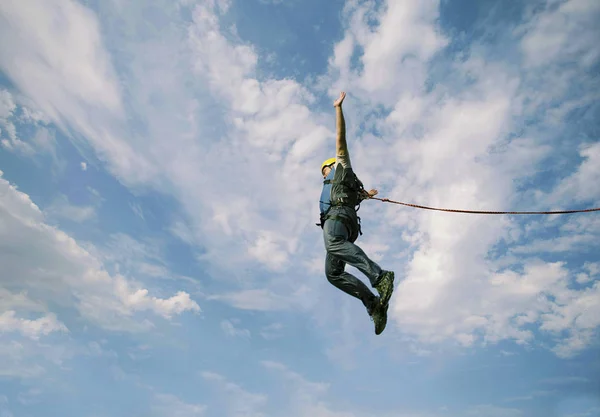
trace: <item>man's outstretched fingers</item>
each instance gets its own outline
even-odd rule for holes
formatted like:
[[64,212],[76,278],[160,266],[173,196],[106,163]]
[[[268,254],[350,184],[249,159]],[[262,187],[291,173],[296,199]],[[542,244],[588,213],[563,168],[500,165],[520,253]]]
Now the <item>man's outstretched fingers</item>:
[[340,94],[339,98],[334,102],[334,107],[342,106],[341,105],[342,103],[345,98],[346,94],[346,93],[342,91]]

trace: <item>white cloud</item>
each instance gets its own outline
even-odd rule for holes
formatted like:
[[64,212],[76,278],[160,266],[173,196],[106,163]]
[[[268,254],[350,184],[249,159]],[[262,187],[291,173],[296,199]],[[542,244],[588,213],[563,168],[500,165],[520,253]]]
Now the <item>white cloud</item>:
[[278,310],[289,309],[293,307],[290,302],[291,297],[287,298],[276,294],[269,290],[265,289],[254,289],[250,290],[243,290],[235,292],[209,296],[207,299],[212,300],[220,300],[228,303],[234,307],[245,310],[271,311]]
[[[399,69],[405,69],[403,77],[406,82],[411,81],[411,75],[416,75],[415,66],[427,61],[438,51],[447,44],[447,40],[440,35],[433,24],[439,15],[439,0],[429,0],[428,1],[388,2],[378,14],[379,24],[374,31],[365,30],[365,37],[361,37],[359,32],[358,39],[364,48],[362,59],[364,69],[360,79],[362,88],[371,92],[388,90],[391,85],[397,88],[404,85],[396,80]],[[397,28],[402,27],[402,36],[398,36]]]
[[[15,44],[1,43],[0,60],[7,75],[57,123],[64,122],[84,137],[124,184],[149,186],[170,193],[180,202],[183,221],[174,221],[173,233],[205,250],[198,258],[207,265],[207,272],[228,285],[239,287],[211,297],[243,309],[324,308],[311,296],[328,284],[312,262],[323,258],[322,242],[314,223],[320,183],[315,167],[333,148],[333,112],[322,114],[310,111],[317,99],[310,90],[293,80],[266,79],[258,75],[256,48],[221,30],[219,18],[229,3],[202,2],[192,9],[193,24],[179,31],[170,27],[140,44],[135,36],[127,42],[128,94],[136,114],[144,114],[145,140],[123,134],[123,101],[93,13],[68,0],[35,4],[45,11],[31,21],[15,1],[2,5],[1,14],[13,17],[11,25],[0,29],[0,36]],[[468,60],[445,63],[445,76],[431,92],[426,88],[431,60],[449,42],[437,28],[439,1],[398,2],[349,2],[344,12],[348,27],[330,62],[330,72],[320,81],[331,95],[352,85],[346,108],[353,163],[365,183],[371,183],[390,196],[427,204],[480,209],[504,209],[528,202],[545,205],[543,193],[526,194],[522,203],[515,182],[536,174],[541,161],[555,150],[551,141],[540,139],[534,129],[513,142],[507,140],[520,115],[534,113],[547,98],[562,99],[578,72],[548,73],[551,93],[528,84],[538,73],[520,74],[521,68],[508,68],[503,60],[488,59],[474,51]],[[497,266],[506,260],[489,259],[490,251],[503,240],[522,245],[523,229],[509,218],[453,215],[404,210],[392,205],[364,205],[365,217],[374,218],[367,246],[380,261],[406,279],[399,282],[392,313],[400,330],[426,343],[452,339],[466,346],[482,341],[493,342],[509,338],[525,344],[535,335],[524,326],[560,314],[549,300],[532,302],[547,291],[567,299],[572,309],[583,292],[565,292],[571,275],[565,266],[516,257],[510,267],[525,269],[514,273]],[[581,150],[588,159],[564,186],[579,198],[593,198],[595,147]],[[62,68],[80,67],[96,88],[67,83]],[[48,21],[36,21],[54,13],[71,23],[63,33],[55,33]],[[579,346],[587,337],[590,322],[576,326],[569,346]],[[129,301],[128,307],[156,305],[140,293],[141,301]],[[377,126],[382,138],[356,128],[363,120],[368,130]],[[357,51],[362,69],[351,67],[351,57]],[[127,16],[143,13],[138,6],[130,3]],[[48,69],[36,57],[54,56]],[[520,30],[528,37],[539,26],[526,26]],[[190,55],[175,46],[184,37]],[[15,41],[16,28],[27,34],[22,41]],[[582,240],[577,231],[571,231],[570,241]],[[56,51],[58,45],[68,45],[78,39],[77,45]],[[164,3],[164,14],[173,13],[172,5]],[[22,73],[11,63],[26,62]],[[83,35],[73,36],[71,28],[81,28]],[[27,30],[39,26],[41,35]],[[571,8],[585,4],[571,0]],[[124,18],[133,32],[136,25]]]
[[40,400],[38,398],[43,391],[38,388],[32,388],[28,390],[23,392],[20,392],[17,397],[18,402],[22,404],[28,406],[36,403]]
[[[329,81],[329,94],[334,95],[352,85],[352,98],[359,96],[365,102],[352,105],[366,105],[378,103],[391,104],[398,99],[399,92],[408,92],[417,93],[425,80],[426,62],[447,44],[448,40],[438,32],[435,23],[439,15],[439,0],[415,1],[411,0],[402,2],[384,2],[379,5],[373,2],[347,2],[344,12],[344,20],[349,22],[343,40],[335,46],[333,59],[329,61],[331,74],[336,77]],[[350,58],[355,49],[362,53],[361,60],[362,67],[360,72],[355,69],[350,69]]]
[[600,6],[595,0],[570,0],[564,2],[557,7],[535,15],[522,30],[528,30],[520,43],[528,66],[542,66],[556,60],[576,60],[584,66],[591,66],[600,56],[600,50],[597,46],[596,40],[600,32],[594,23],[594,19],[600,11]]
[[239,292],[227,294],[209,296],[208,300],[222,300],[227,302],[237,308],[244,309],[268,311],[280,309],[285,304],[282,302],[278,302],[275,295],[265,290],[248,290]]
[[289,238],[281,236],[273,232],[265,232],[263,231],[252,245],[248,248],[248,252],[254,257],[270,269],[275,271],[279,271],[285,268],[288,263],[288,254],[285,248],[286,243],[288,242]]
[[[49,1],[31,0],[27,2],[11,0],[0,3],[0,69],[20,90],[22,94],[32,99],[39,110],[51,121],[64,130],[71,129],[93,142],[102,158],[107,158],[110,164],[129,172],[133,177],[142,176],[151,172],[150,166],[145,166],[129,144],[118,140],[116,130],[109,127],[112,123],[121,123],[123,108],[117,81],[108,54],[103,46],[97,19],[92,11],[74,0],[53,0]],[[60,29],[54,25],[54,21],[61,21]],[[29,13],[33,8],[40,13]]]
[[[95,15],[88,9],[66,0],[53,0],[52,7],[43,16],[59,15],[68,22],[67,29],[85,28],[78,35],[55,33],[48,22],[27,21],[27,14],[15,3],[9,3],[3,12],[15,17],[6,31],[6,39],[12,39],[17,28],[39,27],[40,38],[49,39],[43,44],[31,32],[18,42],[19,49],[9,48],[0,56],[9,76],[57,122],[64,121],[90,143],[100,158],[108,161],[109,167],[126,184],[151,185],[173,194],[182,202],[184,211],[191,219],[190,229],[207,251],[201,258],[231,272],[250,262],[278,270],[292,267],[286,262],[299,246],[295,236],[314,221],[314,205],[310,195],[318,192],[318,182],[309,185],[314,173],[305,169],[307,162],[317,167],[321,157],[311,155],[333,134],[310,112],[308,106],[315,98],[297,82],[290,80],[259,80],[255,78],[257,56],[250,46],[230,43],[219,31],[218,14],[227,9],[227,3],[200,3],[193,8],[194,21],[187,32],[161,32],[160,39],[144,39],[144,46],[131,42],[129,65],[133,75],[127,80],[137,113],[146,115],[148,134],[143,140],[123,132],[122,103],[108,55],[103,48]],[[206,94],[197,94],[189,85],[201,90],[206,85],[222,101],[226,127],[211,131],[201,123],[206,118],[206,125],[213,126],[219,121],[206,108],[215,106],[215,101]],[[61,67],[79,67],[101,87],[90,92],[76,81],[67,83]],[[170,59],[164,57],[182,50],[174,45],[187,33],[192,54]],[[55,55],[66,63],[45,69],[34,56]],[[174,111],[165,112],[141,99],[156,94],[162,95],[161,103]],[[41,79],[50,78],[48,85],[59,86],[60,90],[31,88]],[[25,72],[19,73],[11,66],[17,57],[28,64]],[[270,173],[281,165],[285,157],[286,169],[282,176],[273,178]],[[269,213],[263,210],[265,202],[273,200],[275,195],[279,202]],[[143,12],[136,5],[130,4],[126,19]],[[195,74],[178,64],[192,58]],[[223,173],[219,183],[205,180],[218,171]],[[290,225],[284,242],[280,237],[283,223]],[[75,48],[63,47],[76,38],[79,42]],[[173,13],[173,5],[165,4],[164,14]],[[246,241],[254,242],[252,251],[246,251]],[[252,195],[240,194],[239,189],[252,190]],[[266,250],[273,250],[276,256],[265,257]],[[272,179],[268,181],[254,181],[259,177]],[[146,45],[154,45],[147,53]],[[61,51],[54,50],[60,43]],[[87,56],[98,57],[90,61]]]
[[145,220],[144,213],[142,207],[137,203],[131,203],[129,204],[132,210],[135,214],[135,215],[139,217],[140,219]]
[[178,238],[183,242],[191,245],[195,242],[195,234],[191,231],[189,226],[182,221],[174,221],[168,231],[174,236]]
[[59,195],[44,211],[47,216],[63,219],[74,221],[80,223],[90,220],[96,217],[95,207],[91,206],[80,206],[71,204],[67,196],[63,195]]
[[46,308],[44,304],[33,300],[29,298],[26,291],[24,291],[17,293],[13,293],[4,288],[0,287],[0,311],[4,312],[15,309],[19,310],[21,309],[32,312],[46,312]]
[[265,417],[268,415],[260,411],[268,401],[267,395],[252,393],[247,391],[240,386],[234,383],[229,381],[221,375],[213,372],[202,372],[202,377],[207,381],[213,382],[216,385],[222,396],[219,399],[220,407],[222,415],[229,417]]
[[326,396],[331,384],[320,382],[311,382],[301,375],[289,369],[281,363],[269,361],[263,361],[262,363],[265,368],[276,373],[287,392],[288,398],[289,415],[296,417],[357,417],[360,415],[349,411],[342,411],[334,410],[326,400]]
[[[160,298],[150,295],[148,290],[120,275],[112,276],[105,271],[101,262],[84,249],[72,238],[63,232],[44,223],[43,214],[27,195],[19,191],[0,177],[0,217],[4,226],[0,231],[0,242],[10,242],[10,251],[0,249],[0,262],[3,266],[2,286],[9,289],[27,290],[27,297],[39,303],[54,300],[65,302],[75,296],[75,306],[83,316],[101,326],[111,329],[142,329],[151,325],[150,321],[136,317],[135,313],[147,311],[168,319],[186,311],[200,311],[199,306],[183,291],[169,298]],[[47,319],[36,323],[40,330],[59,327],[55,320]]]
[[[581,78],[576,70],[564,74],[553,71],[553,65],[564,60],[564,55],[554,56],[546,69],[549,83],[560,77],[560,88],[552,89],[552,97],[543,97],[543,87],[531,82],[537,73],[525,73],[498,60],[490,59],[474,47],[466,59],[446,63],[444,77],[435,80],[435,89],[426,90],[429,59],[448,42],[438,33],[436,22],[439,2],[428,2],[417,5],[387,3],[377,9],[373,3],[351,2],[346,10],[348,24],[342,41],[335,46],[328,81],[334,82],[341,73],[347,76],[327,90],[331,93],[345,85],[355,85],[347,102],[347,120],[376,127],[383,140],[364,132],[355,132],[362,140],[349,144],[357,169],[363,178],[374,178],[390,198],[427,205],[485,210],[513,209],[517,203],[536,206],[563,203],[571,198],[588,201],[597,198],[595,152],[596,144],[581,147],[582,164],[548,196],[539,192],[521,202],[516,184],[536,174],[541,162],[554,152],[550,140],[538,137],[538,130],[525,131],[521,138],[510,141],[506,138],[517,126],[522,111],[533,114],[545,104],[544,100],[570,99],[568,87]],[[394,248],[381,259],[382,266],[396,270],[399,280],[391,311],[399,331],[422,342],[438,343],[450,340],[465,346],[511,339],[519,343],[531,343],[536,335],[531,328],[548,332],[547,319],[571,334],[564,340],[556,331],[556,351],[561,355],[570,355],[586,347],[599,324],[589,320],[573,325],[571,311],[582,311],[577,305],[596,293],[595,287],[577,291],[569,289],[575,274],[560,263],[545,263],[526,256],[531,252],[562,252],[585,246],[591,254],[597,240],[593,230],[580,228],[563,232],[558,241],[529,243],[519,224],[506,217],[476,216],[410,211],[392,205],[368,207],[366,215],[381,218],[381,223],[374,222],[381,247]],[[491,255],[495,246],[503,241],[518,245],[510,248],[505,260]],[[350,67],[351,39],[359,55],[359,67]],[[372,116],[375,106],[383,106],[388,117]],[[519,28],[526,37],[538,29],[534,26]],[[394,30],[398,20],[403,22],[401,34]],[[577,35],[566,31],[568,40]],[[391,235],[401,236],[402,240],[385,237]],[[377,164],[360,163],[377,159]],[[431,40],[420,45],[421,38]],[[594,96],[586,95],[586,104]],[[573,1],[573,7],[584,3]]]
[[54,132],[48,128],[48,120],[42,112],[30,109],[27,105],[34,105],[24,97],[15,97],[8,91],[0,88],[0,144],[4,149],[22,156],[33,158],[43,155],[49,155],[53,163],[52,169],[55,173],[55,168],[63,169],[65,164],[63,160],[57,155],[56,140]]
[[122,233],[117,233],[110,236],[107,243],[101,247],[95,246],[87,248],[97,258],[107,265],[113,266],[116,271],[125,275],[134,276],[185,281],[197,288],[200,284],[199,280],[177,274],[168,269],[164,259],[165,246],[163,241],[159,239],[136,239],[129,235]]
[[65,362],[71,358],[76,352],[75,348],[69,342],[69,338],[61,338],[59,343],[53,343],[43,339],[54,337],[49,335],[38,340],[31,337],[23,337],[14,333],[0,333],[0,377],[19,379],[24,380],[40,378],[47,374],[50,370],[58,368],[64,368]]
[[536,390],[527,395],[509,398],[504,401],[507,402],[512,402],[529,401],[539,397],[546,397],[556,393],[556,391],[542,390]]
[[171,394],[159,393],[155,395],[155,405],[152,406],[153,410],[162,416],[169,417],[202,417],[206,415],[205,412],[207,408],[205,405],[199,404],[186,403],[176,396]]
[[24,336],[36,340],[42,336],[47,335],[53,332],[67,332],[68,330],[64,324],[58,321],[55,314],[48,314],[42,317],[32,320],[21,318],[17,318],[15,311],[10,310],[3,312],[0,316],[0,333],[17,332],[21,333]]
[[87,164],[86,162],[82,162],[81,161],[80,166],[82,170],[83,171],[87,171]]
[[[444,412],[439,413],[427,411],[394,410],[380,411],[357,409],[346,403],[344,407],[329,402],[329,383],[311,381],[302,375],[290,369],[282,363],[271,361],[261,361],[263,367],[274,374],[279,384],[284,390],[285,405],[283,410],[286,416],[295,417],[439,417],[449,415]],[[350,406],[354,409],[349,410]]]
[[232,337],[236,337],[249,338],[251,337],[250,330],[242,328],[237,328],[235,324],[239,324],[239,320],[233,319],[231,320],[222,320],[220,324],[223,331],[227,336]]
[[30,156],[34,154],[35,152],[31,145],[21,140],[17,135],[17,130],[13,120],[14,120],[14,114],[17,108],[17,106],[13,99],[12,95],[6,89],[0,89],[0,142],[5,149],[12,151],[23,153],[25,155]]
[[264,338],[268,340],[271,340],[282,336],[281,332],[285,326],[281,323],[273,323],[271,324],[263,327],[260,332],[260,335]]
[[[274,373],[278,385],[284,390],[273,402],[277,408],[275,415],[283,415],[291,417],[417,417],[432,417],[439,415],[435,413],[423,412],[403,412],[399,411],[383,412],[344,411],[336,409],[327,402],[329,384],[309,381],[301,375],[289,369],[281,363],[263,360],[262,365],[269,371]],[[206,380],[214,383],[219,389],[223,396],[218,398],[219,402],[223,401],[220,410],[223,415],[229,417],[262,417],[273,414],[261,411],[270,405],[271,398],[264,395],[249,392],[237,384],[230,381],[222,375],[211,372],[203,372],[202,377]]]
[[553,191],[551,195],[548,199],[549,202],[555,204],[566,201],[571,201],[600,202],[600,192],[597,187],[590,187],[590,184],[596,184],[600,182],[600,141],[592,144],[587,144],[580,147],[579,152],[580,156],[583,160],[575,172],[563,179]]

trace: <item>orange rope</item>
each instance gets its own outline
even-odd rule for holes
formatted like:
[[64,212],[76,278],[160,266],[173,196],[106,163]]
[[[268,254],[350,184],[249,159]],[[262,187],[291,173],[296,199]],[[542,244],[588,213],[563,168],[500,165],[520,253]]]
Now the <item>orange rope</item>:
[[563,214],[578,213],[600,211],[600,207],[596,208],[577,210],[551,211],[528,211],[524,212],[508,211],[485,211],[463,210],[452,209],[436,208],[406,203],[395,201],[385,198],[370,197],[370,199],[380,200],[379,201],[392,203],[422,209],[439,211],[459,213],[484,214],[518,214],[516,215],[525,214]]

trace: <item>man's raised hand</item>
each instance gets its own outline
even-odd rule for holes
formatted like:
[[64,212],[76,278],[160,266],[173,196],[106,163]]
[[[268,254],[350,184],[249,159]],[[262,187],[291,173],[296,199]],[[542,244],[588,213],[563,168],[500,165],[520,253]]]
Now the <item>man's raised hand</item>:
[[334,103],[334,107],[341,107],[342,103],[344,100],[346,96],[346,94],[345,92],[341,92],[339,97]]

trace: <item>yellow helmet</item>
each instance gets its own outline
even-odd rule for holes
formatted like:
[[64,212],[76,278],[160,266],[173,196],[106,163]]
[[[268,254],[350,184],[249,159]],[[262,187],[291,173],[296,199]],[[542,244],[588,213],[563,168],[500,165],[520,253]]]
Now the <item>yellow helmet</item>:
[[330,158],[324,161],[321,166],[321,172],[322,172],[324,167],[334,164],[336,162],[336,158],[334,157],[332,158]]

